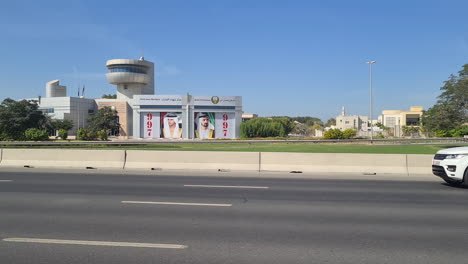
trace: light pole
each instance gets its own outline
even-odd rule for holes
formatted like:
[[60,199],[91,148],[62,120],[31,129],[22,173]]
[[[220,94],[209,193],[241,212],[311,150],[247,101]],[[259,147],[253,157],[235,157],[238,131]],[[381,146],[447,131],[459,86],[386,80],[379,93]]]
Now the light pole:
[[373,142],[373,123],[372,125],[373,117],[373,109],[372,92],[372,65],[377,62],[375,61],[370,61],[366,63],[369,64],[370,68],[370,118],[371,136],[371,145]]

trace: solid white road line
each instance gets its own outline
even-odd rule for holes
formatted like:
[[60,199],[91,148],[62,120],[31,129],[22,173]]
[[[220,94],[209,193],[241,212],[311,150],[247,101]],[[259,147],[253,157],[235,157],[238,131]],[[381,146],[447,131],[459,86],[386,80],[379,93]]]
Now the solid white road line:
[[232,186],[214,185],[184,185],[184,187],[193,187],[210,188],[236,188],[253,189],[269,189],[269,187],[261,186]]
[[98,241],[71,240],[51,239],[24,238],[6,238],[2,241],[9,242],[36,243],[51,244],[56,244],[79,245],[102,246],[127,247],[148,248],[155,248],[176,249],[184,249],[188,247],[184,245],[170,244],[164,244],[142,243],[120,242]]
[[167,205],[175,205],[194,206],[205,206],[224,207],[229,207],[233,205],[231,204],[216,204],[196,203],[188,203],[168,202],[163,202],[143,201],[123,201],[120,203],[129,204],[148,204]]
[[12,182],[12,180],[0,180],[0,182]]

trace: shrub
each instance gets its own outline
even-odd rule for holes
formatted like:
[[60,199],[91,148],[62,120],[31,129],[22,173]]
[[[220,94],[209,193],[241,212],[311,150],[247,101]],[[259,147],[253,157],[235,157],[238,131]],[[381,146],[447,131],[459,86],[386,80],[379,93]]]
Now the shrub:
[[76,138],[79,140],[86,140],[86,132],[84,128],[79,128],[77,132],[77,134]]
[[48,134],[48,132],[44,130],[40,130],[36,128],[29,128],[31,129],[27,129],[24,133],[26,140],[35,141],[45,141],[49,139]]
[[435,136],[438,137],[449,137],[451,136],[449,132],[449,131],[442,130],[438,130],[435,132]]
[[326,139],[343,139],[344,137],[343,132],[339,129],[331,129],[327,131],[324,134],[323,138]]
[[66,140],[68,136],[68,134],[67,130],[63,129],[59,129],[58,134],[58,135],[61,139]]
[[385,137],[383,133],[382,132],[378,132],[376,136],[377,139],[384,139]]
[[97,138],[97,133],[95,131],[88,129],[80,128],[77,133],[77,139],[80,140],[96,140]]
[[450,130],[450,133],[452,137],[463,137],[464,135],[468,135],[468,126],[463,126],[459,127],[455,129]]
[[105,141],[108,139],[108,135],[107,131],[103,130],[101,130],[97,132],[97,136],[100,140]]
[[343,136],[345,139],[349,139],[355,137],[357,133],[356,130],[349,128],[351,129],[347,129],[343,131]]
[[2,131],[0,133],[0,141],[12,141],[13,139],[13,138],[9,136],[6,132]]

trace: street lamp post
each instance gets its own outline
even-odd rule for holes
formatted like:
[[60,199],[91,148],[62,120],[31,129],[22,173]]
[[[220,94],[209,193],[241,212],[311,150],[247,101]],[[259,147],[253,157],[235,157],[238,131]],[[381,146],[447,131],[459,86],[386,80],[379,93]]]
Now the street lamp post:
[[373,123],[372,125],[373,117],[373,108],[372,91],[372,65],[377,62],[375,61],[370,61],[366,63],[369,64],[370,68],[370,118],[371,136],[371,145],[373,142]]

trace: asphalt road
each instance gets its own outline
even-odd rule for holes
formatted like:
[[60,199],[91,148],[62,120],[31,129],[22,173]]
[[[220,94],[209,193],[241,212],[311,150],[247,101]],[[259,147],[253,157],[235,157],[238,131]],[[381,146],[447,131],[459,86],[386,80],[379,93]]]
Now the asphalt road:
[[308,179],[247,178],[234,174],[224,177],[160,175],[70,173],[21,171],[7,172],[0,170],[0,263],[68,264],[101,263],[282,263],[468,263],[468,189],[455,188],[445,185],[438,178],[429,175],[425,181],[411,178],[370,176],[366,177],[343,176],[315,177]]

